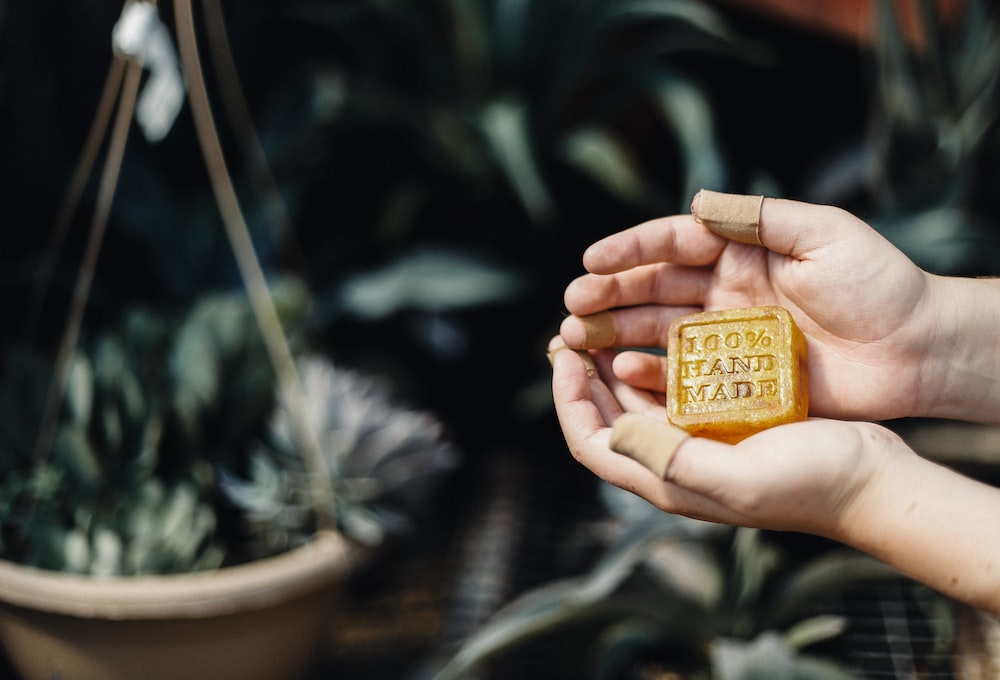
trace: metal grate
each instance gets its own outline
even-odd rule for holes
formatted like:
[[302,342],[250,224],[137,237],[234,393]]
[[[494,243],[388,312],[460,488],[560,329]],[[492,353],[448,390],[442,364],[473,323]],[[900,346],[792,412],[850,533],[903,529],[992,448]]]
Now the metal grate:
[[854,589],[834,601],[823,604],[826,612],[844,616],[848,621],[848,628],[838,639],[836,652],[859,677],[868,680],[984,680],[997,678],[993,647],[987,643],[989,619],[960,605],[937,600],[939,606],[947,606],[950,612],[926,606],[928,590],[907,580]]

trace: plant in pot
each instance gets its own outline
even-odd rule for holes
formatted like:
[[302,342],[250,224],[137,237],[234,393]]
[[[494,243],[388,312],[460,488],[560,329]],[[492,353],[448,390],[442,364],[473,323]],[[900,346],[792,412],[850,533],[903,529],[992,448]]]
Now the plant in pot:
[[[176,9],[184,72],[220,209],[244,285],[242,291],[203,291],[185,310],[158,314],[138,305],[117,311],[115,323],[89,327],[82,323],[142,72],[140,58],[117,55],[111,72],[118,75],[122,93],[96,202],[95,214],[59,347],[50,352],[5,338],[0,396],[6,416],[0,429],[0,637],[16,669],[26,678],[130,678],[139,677],[294,678],[306,670],[324,635],[324,625],[338,582],[390,534],[408,529],[434,483],[456,464],[457,455],[434,416],[393,404],[389,393],[369,378],[329,363],[311,343],[311,294],[294,279],[267,275],[258,261],[223,162],[198,65],[189,4],[178,1]],[[125,6],[147,13],[146,39],[158,25],[150,3],[131,2]]]
[[[138,310],[127,314],[121,329],[103,333],[76,353],[50,457],[36,461],[32,450],[51,371],[50,364],[22,349],[6,356],[1,398],[6,415],[0,443],[4,451],[0,515],[5,562],[1,562],[3,606],[0,634],[29,677],[47,677],[51,671],[93,672],[93,677],[173,675],[180,668],[177,645],[195,645],[217,658],[234,677],[294,677],[302,662],[289,653],[298,643],[318,642],[333,587],[365,554],[364,546],[378,546],[388,534],[405,530],[434,480],[455,464],[455,450],[441,438],[442,426],[428,414],[400,408],[370,379],[316,357],[303,357],[300,364],[310,423],[321,439],[335,505],[315,508],[309,472],[289,431],[288,412],[275,395],[273,376],[245,298],[233,293],[206,296],[177,324]],[[81,658],[90,651],[39,645],[38,637],[57,636],[64,630],[34,608],[55,612],[55,619],[102,644],[102,656]],[[208,628],[227,636],[218,619],[246,626],[235,613],[244,608],[263,628],[227,634],[244,666],[212,646]],[[303,319],[305,296],[299,286],[286,285],[273,291],[287,325]],[[168,669],[156,671],[149,646],[167,646]],[[126,665],[112,673],[109,663]],[[206,660],[184,655],[193,664]]]

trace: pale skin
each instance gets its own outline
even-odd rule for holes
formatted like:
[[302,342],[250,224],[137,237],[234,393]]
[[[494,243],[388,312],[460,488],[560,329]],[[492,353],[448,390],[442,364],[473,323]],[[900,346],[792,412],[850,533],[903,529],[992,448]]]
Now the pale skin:
[[665,421],[663,358],[639,352],[592,351],[598,372],[590,377],[581,358],[568,350],[553,353],[553,398],[560,423],[573,456],[600,477],[641,496],[667,512],[736,525],[807,532],[831,538],[875,556],[905,574],[972,606],[1000,615],[1000,491],[920,457],[894,433],[870,421],[912,416],[951,418],[1000,424],[1000,280],[934,276],[922,270],[862,221],[840,209],[777,199],[763,200],[759,233],[763,247],[727,241],[686,215],[653,220],[598,241],[584,253],[585,274],[568,285],[564,300],[569,314],[549,348],[584,346],[582,316],[610,309],[619,346],[659,347],[673,318],[690,312],[776,304],[787,308],[808,340],[810,420],[772,428],[733,445],[692,437],[680,444],[662,479],[632,459],[609,449],[610,428],[622,412],[638,412]]

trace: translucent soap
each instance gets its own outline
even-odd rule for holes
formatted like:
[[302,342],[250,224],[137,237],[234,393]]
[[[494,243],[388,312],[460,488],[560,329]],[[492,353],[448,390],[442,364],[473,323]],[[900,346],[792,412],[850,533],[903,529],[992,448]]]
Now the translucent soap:
[[808,411],[807,351],[805,338],[786,309],[776,305],[699,313],[678,318],[671,324],[667,345],[667,414],[670,422],[694,435],[734,443],[771,426],[807,419]]

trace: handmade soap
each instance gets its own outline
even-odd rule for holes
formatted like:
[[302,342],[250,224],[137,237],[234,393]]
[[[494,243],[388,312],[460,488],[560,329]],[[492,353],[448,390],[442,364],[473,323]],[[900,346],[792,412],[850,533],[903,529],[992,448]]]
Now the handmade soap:
[[808,414],[808,390],[806,341],[788,311],[775,305],[731,310],[706,312],[680,317],[671,324],[667,345],[667,414],[670,422],[694,435],[733,443],[762,430],[776,425],[805,419]]

